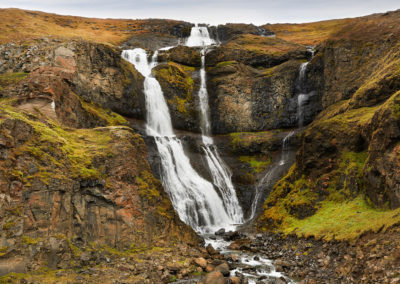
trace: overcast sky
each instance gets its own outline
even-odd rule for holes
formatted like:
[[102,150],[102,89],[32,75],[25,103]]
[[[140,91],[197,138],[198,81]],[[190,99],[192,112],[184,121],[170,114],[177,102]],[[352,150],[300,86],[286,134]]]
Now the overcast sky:
[[231,22],[240,22],[251,23],[259,25],[267,23],[290,22],[308,22],[320,20],[361,16],[379,12],[400,9],[400,0],[394,0],[276,0],[205,0],[201,1],[187,0],[95,0],[0,0],[0,8],[7,8],[12,7],[81,16],[107,18],[128,18],[132,19],[145,18],[163,18],[184,20],[192,22],[216,24]]

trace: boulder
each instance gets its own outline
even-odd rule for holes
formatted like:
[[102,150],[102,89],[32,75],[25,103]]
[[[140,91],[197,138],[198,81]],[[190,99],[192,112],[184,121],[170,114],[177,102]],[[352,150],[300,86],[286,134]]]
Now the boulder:
[[240,278],[235,276],[231,276],[230,278],[229,276],[229,280],[231,284],[241,284]]
[[222,273],[218,271],[214,271],[208,274],[207,275],[205,279],[205,284],[225,284],[226,282],[224,277]]
[[219,265],[215,268],[215,271],[218,271],[222,273],[225,277],[229,276],[230,272],[230,269],[228,263],[224,262],[226,263],[223,263]]
[[200,258],[195,258],[194,261],[195,264],[200,267],[204,269],[206,268],[208,264],[206,259],[202,258],[204,257],[198,257]]

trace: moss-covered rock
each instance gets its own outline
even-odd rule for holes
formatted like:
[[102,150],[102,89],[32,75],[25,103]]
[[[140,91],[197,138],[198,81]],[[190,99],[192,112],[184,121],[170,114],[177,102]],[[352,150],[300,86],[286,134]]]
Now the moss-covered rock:
[[194,72],[194,68],[172,62],[165,64],[160,64],[153,69],[154,74],[160,84],[167,102],[170,111],[172,122],[174,128],[198,132],[200,131],[199,126],[198,98],[197,94],[198,90],[192,77],[192,73]]
[[[31,114],[26,114],[8,104],[2,103],[0,107],[0,139],[1,143],[0,172],[0,183],[2,195],[0,202],[1,229],[0,240],[1,247],[12,247],[14,252],[18,252],[19,259],[26,264],[44,261],[49,257],[51,265],[58,267],[59,263],[68,268],[75,265],[63,260],[71,253],[64,248],[54,254],[55,240],[59,234],[63,234],[74,242],[78,251],[91,242],[127,250],[133,242],[138,246],[151,246],[155,244],[161,247],[183,242],[196,243],[198,239],[194,232],[177,218],[171,203],[160,182],[152,174],[146,158],[145,144],[141,137],[126,126],[114,126],[89,129],[76,129],[66,128],[54,121]],[[33,255],[29,253],[31,246],[42,252]],[[13,254],[2,255],[12,260]],[[16,267],[10,266],[11,271]]]
[[198,49],[180,45],[176,47],[171,49],[167,52],[168,56],[168,59],[174,62],[188,66],[199,67],[201,66],[201,59],[200,50]]
[[399,207],[398,160],[398,144],[400,132],[396,109],[399,93],[397,92],[381,105],[356,109],[351,109],[347,101],[337,103],[322,112],[304,133],[301,147],[296,158],[296,163],[288,175],[276,184],[265,204],[265,211],[259,222],[259,227],[290,233],[296,233],[302,236],[315,236],[319,238],[354,239],[364,232],[370,230],[374,231],[391,226],[399,221],[398,209],[391,210]]

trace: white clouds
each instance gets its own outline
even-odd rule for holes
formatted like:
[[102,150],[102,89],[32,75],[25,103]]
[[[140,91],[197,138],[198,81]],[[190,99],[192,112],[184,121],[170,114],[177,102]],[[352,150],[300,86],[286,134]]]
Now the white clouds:
[[396,0],[301,0],[226,0],[117,0],[40,0],[0,0],[0,8],[13,7],[59,13],[95,17],[132,18],[166,18],[186,20],[192,22],[204,22],[214,24],[229,22],[244,22],[258,24],[263,24],[269,22],[306,22],[327,19],[361,16],[377,12],[383,12],[400,8],[400,3]]

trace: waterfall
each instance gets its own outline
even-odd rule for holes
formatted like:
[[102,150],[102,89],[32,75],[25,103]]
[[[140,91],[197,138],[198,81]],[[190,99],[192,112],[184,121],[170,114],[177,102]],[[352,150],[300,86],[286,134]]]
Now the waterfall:
[[216,43],[215,42],[214,40],[210,38],[209,33],[207,27],[199,27],[196,23],[195,27],[192,27],[190,36],[189,37],[186,42],[186,46],[193,47],[202,47],[209,46]]
[[[282,150],[279,162],[274,165],[271,165],[267,172],[257,185],[256,187],[256,191],[251,208],[249,220],[253,219],[256,215],[257,210],[259,207],[266,188],[271,188],[277,180],[276,181],[276,177],[285,172],[286,167],[287,168],[290,161],[290,140],[292,136],[296,133],[296,130],[292,130],[286,135],[282,141]],[[309,94],[303,94],[305,88],[306,80],[306,73],[309,62],[305,62],[300,65],[299,69],[299,73],[297,83],[297,88],[299,92],[297,98],[297,114],[298,128],[302,128],[304,125],[304,105],[308,99]],[[313,57],[315,52],[311,49],[309,49]]]
[[196,26],[192,28],[190,37],[188,39],[186,45],[202,47],[201,54],[200,85],[199,93],[200,109],[200,123],[202,134],[203,148],[208,166],[213,180],[213,184],[218,188],[224,204],[225,208],[227,208],[228,214],[232,217],[236,224],[243,222],[243,212],[238,200],[235,189],[231,180],[232,174],[229,168],[225,163],[220,156],[217,148],[214,144],[211,135],[210,110],[209,109],[208,94],[206,84],[205,57],[207,50],[207,46],[211,45],[214,41],[210,37],[206,27],[200,27]]
[[290,138],[294,135],[295,131],[290,131],[284,138],[283,140],[282,147],[281,159],[279,163],[279,165],[283,165],[287,163],[289,158],[289,144]]
[[175,209],[182,221],[189,225],[199,233],[210,233],[222,227],[232,229],[232,224],[238,222],[237,214],[231,213],[234,211],[225,200],[220,198],[213,185],[198,174],[191,165],[189,159],[185,154],[181,142],[174,134],[170,114],[159,83],[151,74],[151,70],[156,64],[157,53],[153,55],[152,62],[148,63],[146,51],[137,47],[136,49],[123,51],[122,57],[135,65],[136,69],[145,77],[144,86],[147,113],[146,118],[146,131],[149,136],[154,136],[157,148],[161,158],[162,180],[164,187],[170,198]]
[[306,72],[307,66],[309,62],[305,62],[300,65],[299,74],[299,83],[301,89],[301,85],[304,83]]
[[304,107],[303,107],[305,103],[308,99],[309,94],[300,94],[298,95],[297,104],[297,111],[298,127],[300,128],[304,126]]

